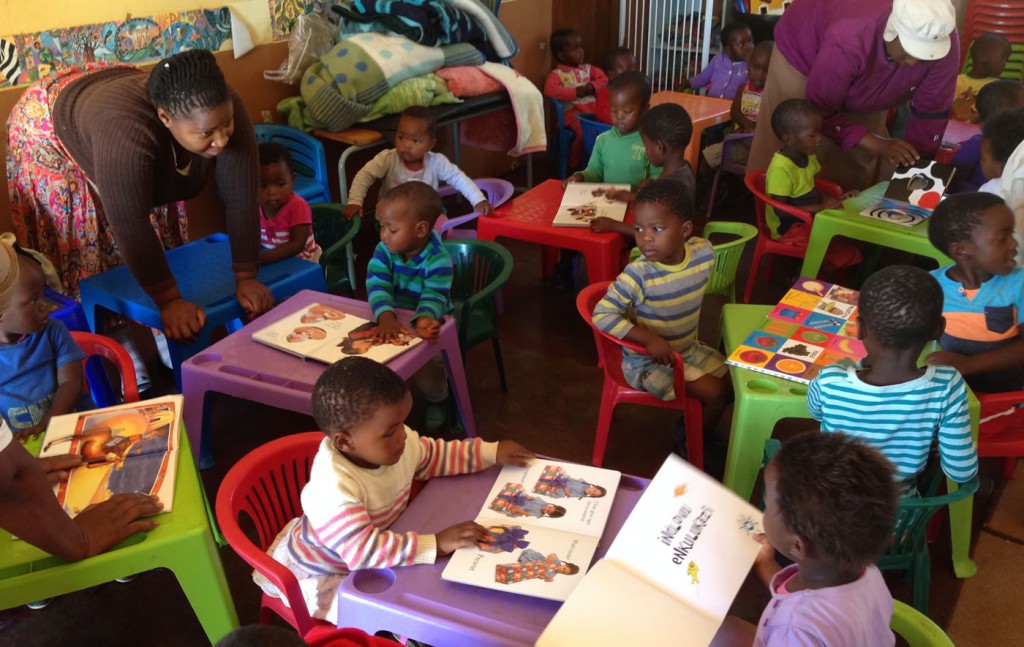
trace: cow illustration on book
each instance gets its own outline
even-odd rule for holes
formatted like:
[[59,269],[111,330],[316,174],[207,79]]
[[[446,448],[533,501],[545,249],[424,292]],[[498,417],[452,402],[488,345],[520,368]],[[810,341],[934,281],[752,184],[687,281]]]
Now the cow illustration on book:
[[540,477],[533,487],[533,493],[547,495],[557,498],[570,497],[580,499],[587,497],[600,498],[607,494],[606,488],[592,484],[583,479],[574,478],[567,473],[563,467],[547,465],[544,469]]
[[564,507],[550,503],[541,498],[527,494],[522,484],[509,482],[505,485],[489,506],[490,509],[511,517],[527,516],[560,518],[564,516],[566,511]]
[[519,556],[516,563],[500,564],[495,567],[495,581],[504,584],[509,584],[536,579],[540,579],[546,582],[551,582],[558,574],[571,575],[577,574],[580,570],[578,566],[572,563],[563,561],[554,553],[547,555],[532,549],[525,549]]

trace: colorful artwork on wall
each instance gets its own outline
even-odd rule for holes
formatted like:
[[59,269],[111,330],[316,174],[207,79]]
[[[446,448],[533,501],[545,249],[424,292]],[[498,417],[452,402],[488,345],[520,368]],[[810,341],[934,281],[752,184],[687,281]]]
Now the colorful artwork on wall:
[[228,8],[196,10],[58,29],[0,37],[0,66],[4,73],[0,80],[0,87],[31,83],[56,71],[91,62],[136,63],[162,58],[187,49],[208,49],[217,52],[231,37],[231,16]]
[[273,40],[277,41],[287,38],[290,34],[296,19],[302,14],[315,13],[324,13],[328,4],[322,0],[268,0],[270,9],[272,34]]

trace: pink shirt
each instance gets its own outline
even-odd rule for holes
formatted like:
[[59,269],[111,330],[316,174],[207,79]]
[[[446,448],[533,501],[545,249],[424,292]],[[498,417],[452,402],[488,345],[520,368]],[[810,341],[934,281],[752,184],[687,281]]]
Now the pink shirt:
[[[267,218],[261,206],[260,209],[261,237],[261,244],[267,248],[274,248],[289,241],[291,228],[298,225],[312,224],[311,209],[308,203],[300,196],[293,192],[287,201],[272,218]],[[320,247],[315,241],[311,226],[304,248],[297,256],[318,263],[322,251]]]

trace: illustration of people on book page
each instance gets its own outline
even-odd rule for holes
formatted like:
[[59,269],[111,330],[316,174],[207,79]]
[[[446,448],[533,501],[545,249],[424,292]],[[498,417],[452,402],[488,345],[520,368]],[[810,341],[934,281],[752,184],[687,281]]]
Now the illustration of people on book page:
[[544,517],[559,518],[564,516],[566,511],[564,507],[550,503],[538,496],[528,495],[522,483],[509,483],[505,485],[495,498],[491,501],[490,510],[512,517],[530,516],[539,518]]
[[580,499],[587,497],[599,498],[606,495],[607,491],[604,487],[590,483],[582,478],[575,478],[568,474],[563,466],[546,465],[540,477],[533,487],[533,493],[544,494],[556,498],[570,497]]
[[483,551],[492,553],[513,552],[519,549],[526,549],[531,543],[525,539],[529,534],[528,530],[517,525],[495,524],[486,527],[487,535],[484,540],[477,542],[478,548]]
[[566,575],[576,575],[580,570],[578,565],[559,559],[558,555],[554,553],[547,555],[533,549],[524,549],[515,563],[500,564],[495,566],[495,581],[504,584],[512,584],[528,580],[538,579],[551,583],[559,574]]
[[[344,355],[362,355],[368,353],[372,348],[386,344],[383,340],[376,339],[378,323],[370,321],[351,330],[338,346]],[[408,346],[414,337],[407,331],[403,331],[395,340],[386,343],[395,346]]]

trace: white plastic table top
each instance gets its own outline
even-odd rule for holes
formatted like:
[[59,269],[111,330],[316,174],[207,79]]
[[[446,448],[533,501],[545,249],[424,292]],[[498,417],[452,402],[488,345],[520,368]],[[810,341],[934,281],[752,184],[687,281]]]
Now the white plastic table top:
[[[384,629],[437,646],[507,647],[533,645],[559,608],[561,602],[477,587],[443,580],[441,574],[448,562],[448,557],[441,557],[434,565],[419,565],[394,569],[373,569],[353,572],[339,587],[338,616],[343,626],[359,628],[371,633]],[[390,530],[435,533],[457,523],[473,519],[482,507],[500,469],[496,467],[469,475],[431,479],[392,526]],[[595,560],[601,559],[650,481],[623,474]]]
[[[265,314],[186,361],[182,366],[182,392],[185,397],[185,422],[194,451],[200,450],[200,439],[209,434],[205,399],[209,392],[223,393],[306,414],[311,413],[311,395],[316,381],[328,365],[315,361],[308,361],[251,340],[253,333],[311,304],[324,303],[363,319],[373,319],[369,303],[303,289]],[[424,342],[388,361],[388,366],[405,379],[409,378],[439,352],[443,353],[452,389],[467,435],[476,436],[476,429],[458,341],[457,327],[454,317],[446,317],[437,342]],[[398,310],[399,322],[411,329],[412,311]],[[209,447],[207,443],[200,453],[206,458]],[[202,467],[208,466],[210,461],[202,461]]]

